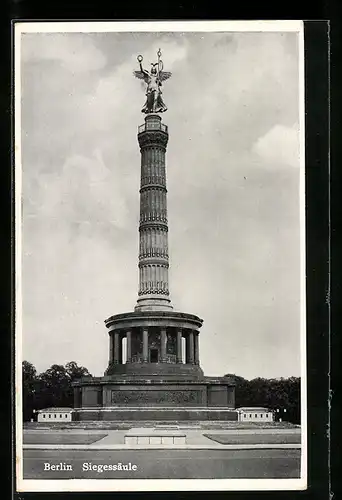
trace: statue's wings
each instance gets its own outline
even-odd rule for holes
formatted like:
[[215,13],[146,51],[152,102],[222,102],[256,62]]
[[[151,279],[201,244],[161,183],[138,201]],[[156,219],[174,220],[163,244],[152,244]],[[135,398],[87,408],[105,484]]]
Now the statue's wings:
[[168,71],[160,71],[159,73],[159,77],[160,81],[164,81],[171,77],[172,73]]
[[145,80],[146,77],[144,73],[143,72],[139,70],[140,71],[133,71],[133,75],[138,78],[142,80]]

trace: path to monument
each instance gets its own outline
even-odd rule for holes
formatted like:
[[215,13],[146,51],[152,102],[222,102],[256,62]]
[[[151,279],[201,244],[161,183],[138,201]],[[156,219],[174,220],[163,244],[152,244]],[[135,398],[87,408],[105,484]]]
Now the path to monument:
[[[69,478],[86,479],[113,479],[117,478],[142,479],[183,479],[192,478],[196,479],[249,478],[298,478],[300,474],[300,449],[242,450],[225,450],[219,449],[217,450],[124,450],[24,450],[24,479],[65,479]],[[90,462],[94,464],[104,464],[131,463],[137,466],[137,471],[104,471],[100,473],[96,471],[81,471],[84,462]],[[58,464],[64,462],[72,465],[73,471],[44,471],[44,462],[52,464]]]

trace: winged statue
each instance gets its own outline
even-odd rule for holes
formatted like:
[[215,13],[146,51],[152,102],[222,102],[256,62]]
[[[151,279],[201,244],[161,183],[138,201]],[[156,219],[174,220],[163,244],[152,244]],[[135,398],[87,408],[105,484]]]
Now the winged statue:
[[167,108],[162,97],[162,82],[171,77],[172,73],[168,71],[163,71],[163,63],[161,59],[161,50],[157,51],[158,63],[151,63],[151,70],[149,71],[143,68],[142,64],[143,58],[140,54],[137,58],[141,69],[133,72],[134,76],[144,81],[147,85],[146,92],[146,101],[141,111],[146,114],[151,113],[161,113],[167,111]]

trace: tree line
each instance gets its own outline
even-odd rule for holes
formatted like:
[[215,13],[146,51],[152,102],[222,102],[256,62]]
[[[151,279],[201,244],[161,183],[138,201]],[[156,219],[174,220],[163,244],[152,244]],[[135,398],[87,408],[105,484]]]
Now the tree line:
[[[23,402],[23,421],[29,421],[34,415],[34,410],[52,407],[74,407],[72,382],[80,378],[92,376],[86,367],[79,366],[74,360],[63,365],[54,364],[44,372],[38,373],[33,364],[24,360],[22,364]],[[235,404],[237,408],[247,406],[263,406],[275,411],[276,418],[296,423],[300,423],[300,378],[295,377],[275,379],[256,378],[251,380],[232,374],[223,375],[234,382],[236,386]]]
[[232,374],[227,374],[223,376],[232,379],[236,385],[235,395],[235,401],[236,407],[245,407],[252,406],[266,407],[274,411],[276,420],[282,419],[296,424],[300,423],[300,411],[301,379],[298,377],[280,378],[275,379],[255,378],[251,380]]
[[50,407],[73,407],[73,393],[72,382],[83,377],[91,376],[87,368],[82,366],[78,366],[76,362],[72,361],[62,365],[54,364],[44,372],[39,374],[33,364],[27,361],[23,361],[22,365],[23,415],[24,421],[29,421],[34,415],[34,410],[37,410]]

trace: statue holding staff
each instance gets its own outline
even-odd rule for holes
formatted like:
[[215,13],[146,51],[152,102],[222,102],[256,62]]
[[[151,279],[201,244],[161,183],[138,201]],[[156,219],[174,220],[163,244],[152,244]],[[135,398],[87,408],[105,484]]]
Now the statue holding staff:
[[151,70],[147,71],[142,65],[143,58],[140,54],[137,58],[140,66],[140,71],[134,71],[134,76],[145,81],[147,85],[146,94],[146,101],[144,106],[141,111],[146,114],[151,113],[160,113],[165,112],[167,108],[162,98],[162,82],[171,76],[171,72],[163,71],[163,63],[161,59],[161,50],[157,51],[158,63],[151,63]]

